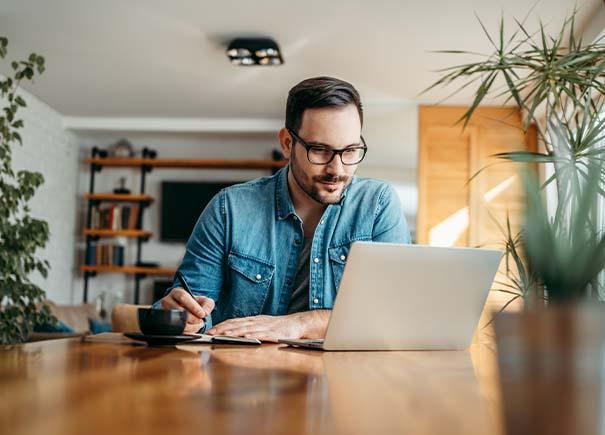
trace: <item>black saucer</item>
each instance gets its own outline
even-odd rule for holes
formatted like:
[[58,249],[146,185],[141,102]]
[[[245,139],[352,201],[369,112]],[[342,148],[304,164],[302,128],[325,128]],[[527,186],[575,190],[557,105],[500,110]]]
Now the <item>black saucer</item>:
[[167,345],[172,345],[184,342],[193,340],[200,337],[193,335],[151,335],[134,332],[129,333],[124,333],[125,336],[138,341],[143,341],[147,342],[150,346]]

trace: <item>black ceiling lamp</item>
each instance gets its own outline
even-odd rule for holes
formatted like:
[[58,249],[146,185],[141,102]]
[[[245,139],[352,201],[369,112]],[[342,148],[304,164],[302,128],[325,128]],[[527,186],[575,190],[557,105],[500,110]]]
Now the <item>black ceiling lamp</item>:
[[273,39],[267,38],[236,38],[230,42],[226,52],[232,64],[245,66],[256,65],[268,66],[271,65],[280,65],[284,63],[281,53],[277,44]]

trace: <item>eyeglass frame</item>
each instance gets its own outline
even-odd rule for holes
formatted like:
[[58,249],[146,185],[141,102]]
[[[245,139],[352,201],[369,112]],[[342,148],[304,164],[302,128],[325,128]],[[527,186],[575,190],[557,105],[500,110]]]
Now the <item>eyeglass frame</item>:
[[[362,135],[360,135],[360,138],[362,146],[358,145],[350,145],[342,149],[338,150],[330,148],[326,146],[320,145],[312,145],[308,143],[290,129],[288,127],[287,130],[290,134],[294,140],[294,144],[298,142],[306,149],[307,153],[307,158],[309,162],[314,165],[327,165],[331,163],[334,159],[337,153],[338,154],[342,164],[346,166],[352,166],[357,165],[361,163],[365,157],[367,153],[367,145]],[[324,163],[316,163],[312,162],[309,156],[309,152],[311,148],[319,148],[331,151],[332,155],[328,161]],[[363,154],[360,160],[355,163],[346,163],[343,161],[342,154],[346,151],[353,149],[363,149]]]

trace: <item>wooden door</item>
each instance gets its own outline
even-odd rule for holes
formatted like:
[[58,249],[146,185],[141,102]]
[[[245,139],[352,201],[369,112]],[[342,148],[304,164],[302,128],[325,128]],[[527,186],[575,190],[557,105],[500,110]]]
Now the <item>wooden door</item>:
[[[523,192],[517,164],[505,163],[493,156],[501,152],[536,149],[536,132],[531,128],[526,135],[522,129],[522,121],[519,112],[510,108],[479,108],[465,129],[456,123],[466,111],[466,107],[421,106],[419,110],[419,155],[418,172],[419,206],[417,218],[417,243],[441,246],[503,247],[507,216],[514,234],[520,229],[523,209]],[[501,308],[512,296],[501,292],[491,292],[480,325],[488,322],[490,312]],[[497,275],[498,280],[506,281],[504,264]]]

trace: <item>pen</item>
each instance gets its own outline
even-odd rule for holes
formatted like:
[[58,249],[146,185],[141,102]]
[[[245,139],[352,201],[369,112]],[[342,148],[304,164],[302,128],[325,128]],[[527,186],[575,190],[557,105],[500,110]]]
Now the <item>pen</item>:
[[186,291],[195,299],[195,297],[187,284],[181,272],[177,270],[176,274],[177,278],[184,289]]
[[[184,277],[180,271],[177,271],[176,274],[177,278],[184,289],[186,291],[195,299],[195,297],[186,282],[184,278]],[[204,332],[206,328],[206,322],[204,322],[204,324],[202,328],[198,331],[198,334]]]

